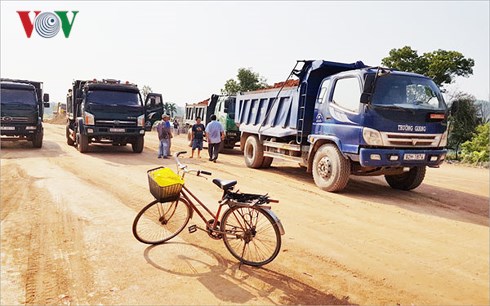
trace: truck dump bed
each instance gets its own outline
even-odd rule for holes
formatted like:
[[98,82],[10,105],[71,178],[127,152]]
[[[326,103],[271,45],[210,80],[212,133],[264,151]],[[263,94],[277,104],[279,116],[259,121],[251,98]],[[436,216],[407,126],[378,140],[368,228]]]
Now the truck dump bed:
[[[306,137],[311,131],[315,101],[321,83],[324,78],[340,72],[368,67],[359,61],[349,64],[318,60],[314,61],[310,60],[296,62],[303,63],[302,69],[293,69],[292,74],[296,75],[299,80],[299,86],[293,87],[288,87],[266,90],[255,91],[237,95],[236,104],[235,120],[240,126],[240,131],[255,134],[273,137],[283,137],[296,136],[298,143],[304,142]],[[287,81],[284,85],[291,85]]]
[[[240,131],[245,132],[269,136],[280,137],[295,136],[297,132],[298,96],[298,87],[285,88],[279,93],[279,89],[274,89],[245,93],[237,96],[236,104],[235,121],[240,124]],[[278,101],[274,103],[277,96]]]

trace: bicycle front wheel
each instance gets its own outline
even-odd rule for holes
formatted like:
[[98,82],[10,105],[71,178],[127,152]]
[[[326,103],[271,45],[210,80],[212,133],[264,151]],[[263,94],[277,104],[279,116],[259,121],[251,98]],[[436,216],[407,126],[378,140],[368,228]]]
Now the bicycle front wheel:
[[236,206],[227,210],[224,214],[221,221],[221,229],[223,236],[224,244],[233,256],[238,259],[241,263],[253,266],[261,266],[271,262],[278,254],[281,246],[281,235],[278,226],[271,216],[263,208],[252,206]]
[[191,215],[191,209],[186,200],[182,198],[177,201],[161,203],[157,199],[146,206],[137,214],[132,227],[133,234],[138,241],[148,244],[161,244],[171,239],[179,234],[186,227]]

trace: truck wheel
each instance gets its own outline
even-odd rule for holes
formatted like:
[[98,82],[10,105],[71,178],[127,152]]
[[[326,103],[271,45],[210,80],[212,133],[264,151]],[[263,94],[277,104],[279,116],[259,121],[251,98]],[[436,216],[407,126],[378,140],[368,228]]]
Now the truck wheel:
[[40,148],[42,147],[43,139],[43,130],[41,130],[41,131],[34,134],[33,137],[32,143],[34,148]]
[[235,142],[231,140],[230,141],[226,141],[225,139],[224,144],[224,148],[227,149],[234,149],[235,145]]
[[351,168],[350,161],[342,156],[342,155],[336,146],[332,144],[323,144],[315,154],[313,161],[313,177],[316,185],[321,189],[325,191],[332,192],[340,191],[345,188],[348,182]]
[[66,134],[67,144],[71,146],[74,146],[75,142],[71,137],[70,129],[68,125],[66,127]]
[[273,158],[271,157],[264,157],[263,160],[261,167],[262,168],[269,168],[271,165],[273,161]]
[[132,148],[134,153],[141,153],[143,151],[144,145],[144,136],[138,136],[135,142],[132,143]]
[[254,168],[260,168],[262,165],[264,160],[263,151],[263,146],[260,142],[257,136],[249,136],[246,141],[244,148],[244,153],[245,163],[247,167]]
[[390,186],[395,189],[404,190],[410,190],[415,188],[419,186],[425,178],[426,168],[425,166],[419,166],[413,167],[409,171],[402,174],[396,175],[385,175],[385,179]]
[[77,148],[80,153],[86,153],[88,150],[88,136],[80,133],[78,133],[77,136]]

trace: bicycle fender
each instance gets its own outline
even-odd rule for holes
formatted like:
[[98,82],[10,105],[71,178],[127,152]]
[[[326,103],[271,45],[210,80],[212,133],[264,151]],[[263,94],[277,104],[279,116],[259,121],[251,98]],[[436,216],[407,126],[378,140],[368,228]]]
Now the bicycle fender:
[[276,224],[277,224],[280,234],[283,235],[285,234],[285,231],[283,226],[280,220],[277,216],[272,210],[268,209],[263,209],[264,211],[265,212],[270,215]]

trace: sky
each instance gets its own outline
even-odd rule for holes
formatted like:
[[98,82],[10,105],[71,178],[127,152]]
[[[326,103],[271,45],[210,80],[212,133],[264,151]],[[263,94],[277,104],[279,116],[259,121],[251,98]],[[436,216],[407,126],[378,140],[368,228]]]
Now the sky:
[[[270,84],[286,80],[297,59],[315,59],[349,63],[360,60],[369,65],[380,65],[383,58],[388,56],[391,49],[409,46],[420,54],[440,49],[457,51],[476,61],[470,78],[457,77],[454,84],[448,87],[449,93],[458,90],[474,95],[477,99],[490,100],[489,1],[240,1],[2,1],[0,3],[0,77],[43,81],[45,92],[49,92],[51,101],[64,101],[73,80],[110,78],[135,83],[141,88],[147,84],[154,92],[163,93],[164,100],[181,106],[201,101],[220,91],[228,79],[235,78],[239,68],[249,68],[258,73]],[[61,30],[53,38],[44,38],[34,29],[29,39],[17,11],[31,11],[29,18],[33,25],[37,25],[33,11],[49,12],[68,11],[68,21],[72,21],[74,11],[78,11],[67,39]]]

